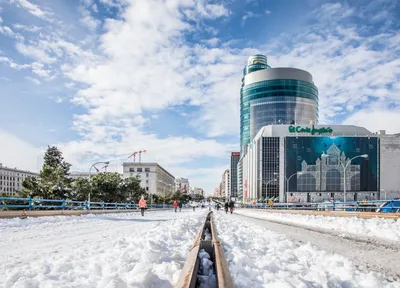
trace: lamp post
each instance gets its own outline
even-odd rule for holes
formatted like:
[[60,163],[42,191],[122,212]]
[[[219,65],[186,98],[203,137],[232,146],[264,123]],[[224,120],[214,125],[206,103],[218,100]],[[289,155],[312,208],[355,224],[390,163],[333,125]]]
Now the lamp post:
[[[385,194],[385,201],[387,198],[387,193],[385,189],[381,189],[381,192],[382,190]],[[379,198],[379,200],[380,200],[380,199]]]
[[88,198],[88,207],[90,210],[90,198],[92,189],[91,182],[91,169],[94,168],[95,168],[97,172],[99,171],[95,166],[95,165],[100,164],[105,164],[106,166],[111,162],[107,161],[101,161],[94,163],[89,169],[89,180],[90,188]]
[[[266,184],[266,194],[268,189],[268,184],[273,181],[277,181],[277,179],[272,179],[270,180],[266,183],[265,182],[264,180],[257,178],[257,180],[263,182],[265,184]],[[261,198],[262,196],[262,186],[261,188]],[[267,198],[267,195],[266,196]]]
[[163,184],[164,184],[164,199],[163,208],[165,208],[165,201],[166,195],[165,190],[166,186],[170,186],[173,184],[166,184],[161,180],[158,181]]
[[[302,175],[306,173],[304,172],[297,172],[293,174],[287,178],[287,177],[283,175],[286,181],[286,197],[287,209],[288,207],[289,199],[288,195],[289,187],[289,182],[291,178],[295,175]],[[279,173],[275,172],[274,173],[275,175],[279,175]]]
[[368,154],[366,154],[358,155],[350,159],[347,163],[343,163],[340,159],[341,158],[333,156],[326,154],[322,154],[321,157],[324,158],[332,157],[337,159],[341,165],[343,169],[343,173],[344,177],[343,181],[343,185],[344,203],[344,207],[345,209],[346,195],[346,170],[351,161],[357,158],[364,158],[364,159],[368,158]]

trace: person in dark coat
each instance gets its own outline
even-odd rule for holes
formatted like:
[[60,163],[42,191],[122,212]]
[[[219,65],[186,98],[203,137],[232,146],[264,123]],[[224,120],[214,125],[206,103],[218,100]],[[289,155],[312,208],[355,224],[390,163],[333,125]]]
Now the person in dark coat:
[[230,201],[229,206],[231,215],[233,213],[234,205],[234,201]]
[[181,212],[182,207],[182,203],[180,201],[178,205],[179,205],[179,212]]
[[229,204],[227,201],[225,204],[225,209],[226,215],[228,213],[229,205]]

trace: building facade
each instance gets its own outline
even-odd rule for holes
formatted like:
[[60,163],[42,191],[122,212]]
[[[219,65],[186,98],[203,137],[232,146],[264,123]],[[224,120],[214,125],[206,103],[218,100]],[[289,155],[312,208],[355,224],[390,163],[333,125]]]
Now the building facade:
[[[247,154],[242,158],[243,170],[243,201],[272,200],[276,202],[304,202],[343,201],[346,190],[346,201],[361,200],[372,200],[380,198],[380,177],[383,163],[380,159],[379,137],[364,128],[350,125],[332,125],[328,127],[319,125],[270,125],[262,128],[247,148]],[[393,187],[397,184],[393,183]]]
[[175,192],[175,177],[165,169],[157,163],[137,163],[128,162],[123,164],[123,178],[134,177],[139,177],[141,181],[140,185],[150,194],[155,194],[163,197],[165,193],[166,194]]
[[218,187],[214,189],[213,196],[215,197],[219,197],[217,198],[221,197],[220,190],[220,186],[218,186]]
[[383,129],[378,133],[380,145],[380,186],[381,190],[380,197],[382,199],[400,198],[400,133],[396,134],[388,135]]
[[232,152],[231,155],[230,171],[229,175],[230,179],[229,184],[230,193],[228,193],[231,198],[236,198],[239,196],[238,193],[238,165],[240,158],[240,152]]
[[15,168],[11,168],[3,166],[0,162],[0,193],[4,194],[8,196],[18,196],[18,191],[22,189],[22,184],[24,180],[28,177],[38,177],[40,173],[29,172],[31,171],[26,171]]
[[230,171],[229,169],[225,169],[224,173],[222,174],[220,188],[220,193],[221,197],[229,198],[230,192]]
[[189,189],[190,185],[189,184],[189,180],[186,178],[179,177],[181,178],[175,178],[175,191],[179,191],[183,193],[188,194],[190,193]]
[[[70,173],[69,178],[71,178],[75,180],[79,178],[89,178],[89,174],[88,172],[80,172],[74,171]],[[92,173],[90,175],[93,176],[96,172]]]
[[318,124],[318,90],[313,81],[312,75],[306,71],[294,68],[271,68],[267,63],[267,57],[263,55],[256,55],[248,58],[248,62],[243,71],[242,85],[240,93],[240,137],[241,151],[242,155],[246,147],[262,127],[267,125],[284,124]]

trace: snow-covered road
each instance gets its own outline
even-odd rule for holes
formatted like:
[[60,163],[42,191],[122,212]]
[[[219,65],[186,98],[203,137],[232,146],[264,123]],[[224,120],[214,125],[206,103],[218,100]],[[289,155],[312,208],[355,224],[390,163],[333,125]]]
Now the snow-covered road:
[[[362,270],[349,258],[319,248],[305,239],[310,232],[303,229],[300,233],[304,239],[300,240],[286,236],[286,232],[291,230],[291,226],[279,231],[280,233],[275,232],[269,222],[236,215],[221,213],[215,213],[216,226],[225,251],[235,284],[239,287],[348,287],[400,287],[400,282],[389,282],[386,275],[367,269]],[[337,245],[340,238],[335,239],[333,245]],[[312,240],[315,235],[309,235],[308,239]],[[348,247],[349,251],[357,246]],[[320,238],[319,241],[331,241]],[[362,253],[362,244],[358,252]],[[347,244],[343,242],[343,246]]]
[[370,219],[363,219],[355,217],[334,217],[315,215],[308,215],[284,213],[275,213],[259,210],[243,209],[239,209],[234,213],[246,216],[289,224],[293,224],[332,231],[362,236],[365,237],[372,237],[379,238],[383,240],[394,241],[400,245],[400,221],[395,219],[374,218]]
[[149,212],[143,217],[138,213],[74,216],[62,216],[21,219],[0,220],[0,283],[0,287],[30,287],[96,287],[100,288],[147,287],[171,287],[178,278],[186,258],[188,250],[191,246],[200,226],[204,222],[206,211],[198,211],[184,210],[180,213],[175,213],[171,211]]

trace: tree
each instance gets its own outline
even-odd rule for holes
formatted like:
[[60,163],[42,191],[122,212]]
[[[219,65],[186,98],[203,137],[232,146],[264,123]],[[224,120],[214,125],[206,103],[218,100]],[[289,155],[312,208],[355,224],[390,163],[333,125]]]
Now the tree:
[[143,195],[147,198],[147,194],[145,189],[140,186],[140,178],[138,177],[128,177],[130,178],[122,179],[120,187],[122,197],[123,195],[124,201],[131,202],[138,202],[141,196]]
[[49,145],[44,157],[44,163],[38,180],[31,177],[26,178],[23,183],[24,191],[21,192],[26,196],[40,197],[47,199],[64,199],[68,197],[71,190],[70,188],[72,180],[68,177],[69,171],[71,165],[65,161],[60,151],[54,146],[50,146]]
[[71,165],[71,164],[65,161],[61,151],[55,146],[48,146],[48,148],[46,152],[45,151],[44,161],[44,165],[46,165],[54,168],[58,166],[61,166],[63,171],[64,176],[68,176]]
[[84,201],[88,199],[88,196],[91,190],[91,185],[88,178],[78,177],[80,178],[75,179],[72,185],[71,194],[70,192],[69,198],[72,199],[79,201]]

